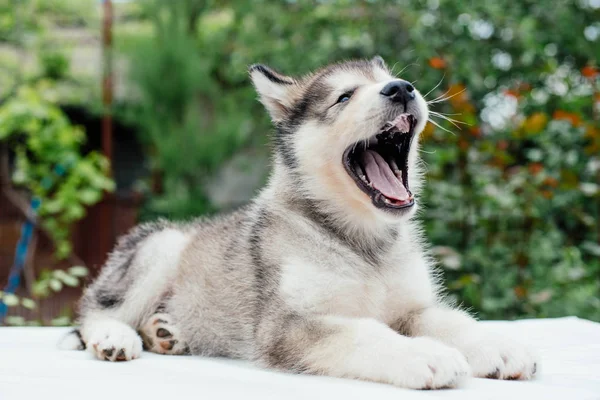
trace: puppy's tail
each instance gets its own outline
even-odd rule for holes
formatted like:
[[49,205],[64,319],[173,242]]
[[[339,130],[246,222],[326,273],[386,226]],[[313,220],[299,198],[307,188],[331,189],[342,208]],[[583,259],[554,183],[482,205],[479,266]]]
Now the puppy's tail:
[[61,339],[58,344],[58,348],[62,350],[86,350],[86,345],[81,336],[80,330],[76,328],[72,330],[64,336]]

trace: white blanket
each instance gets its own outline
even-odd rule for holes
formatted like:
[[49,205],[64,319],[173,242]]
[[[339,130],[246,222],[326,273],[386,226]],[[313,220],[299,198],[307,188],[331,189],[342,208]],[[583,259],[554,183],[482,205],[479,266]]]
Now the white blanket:
[[0,328],[0,400],[57,399],[126,399],[130,400],[211,399],[368,399],[453,399],[470,400],[500,399],[511,400],[565,399],[569,400],[600,399],[600,324],[571,317],[572,318],[529,320],[514,322],[485,322],[500,331],[517,337],[536,346],[541,353],[542,361],[539,378],[529,382],[472,379],[464,388],[438,391],[417,391],[400,389],[388,385],[324,377],[286,374],[258,369],[247,363],[237,361],[186,356],[163,356],[145,352],[140,359],[129,362],[112,363],[95,360],[89,352],[57,350],[56,344],[61,336],[69,330],[64,328]]

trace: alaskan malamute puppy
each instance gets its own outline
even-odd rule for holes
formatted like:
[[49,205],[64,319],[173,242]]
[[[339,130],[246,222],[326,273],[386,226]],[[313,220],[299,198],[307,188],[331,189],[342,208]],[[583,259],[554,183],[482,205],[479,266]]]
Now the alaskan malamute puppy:
[[392,75],[380,56],[370,61],[352,61],[331,65],[301,78],[287,77],[264,65],[254,65],[248,70],[261,100],[275,125],[273,170],[268,184],[251,204],[227,216],[181,224],[162,221],[141,225],[120,240],[97,280],[86,289],[81,302],[80,348],[85,347],[101,360],[124,361],[141,357],[143,347],[155,353],[221,356],[250,360],[268,368],[389,383],[406,388],[427,389],[457,386],[468,376],[504,379],[530,379],[536,374],[537,358],[531,349],[505,337],[488,332],[466,313],[446,304],[440,294],[415,216],[421,183],[418,154],[418,137],[429,117],[425,99],[413,85]]

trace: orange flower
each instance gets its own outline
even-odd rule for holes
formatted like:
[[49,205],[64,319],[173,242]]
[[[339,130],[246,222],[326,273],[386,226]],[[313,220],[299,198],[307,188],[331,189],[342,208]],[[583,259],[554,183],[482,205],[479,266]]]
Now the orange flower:
[[545,113],[537,112],[528,117],[523,123],[523,128],[526,133],[533,134],[537,133],[544,129],[547,122],[547,117]]
[[444,59],[439,57],[434,57],[429,59],[429,64],[432,68],[437,69],[442,69],[446,68],[446,63]]
[[553,193],[551,191],[547,190],[542,190],[544,191],[541,191],[542,196],[547,199],[551,199],[553,197]]
[[470,133],[475,137],[481,137],[481,128],[477,126],[473,126],[469,128]]
[[519,98],[521,96],[519,91],[518,91],[515,89],[508,89],[504,91],[504,94],[507,96],[511,96],[515,98]]
[[570,121],[571,124],[576,127],[580,125],[581,125],[581,119],[577,114],[568,112],[562,110],[558,110],[553,113],[553,119],[558,120],[566,120]]
[[506,164],[505,160],[501,157],[497,156],[494,156],[490,163],[490,165],[499,169],[503,169],[506,165]]
[[585,133],[585,137],[588,138],[594,139],[595,138],[600,138],[600,129],[595,127],[593,124],[588,124],[586,127]]
[[523,298],[527,295],[527,291],[526,290],[523,286],[518,286],[514,288],[514,292],[518,299],[519,298]]
[[445,96],[454,109],[464,114],[473,113],[475,112],[475,108],[470,102],[466,91],[466,87],[462,84],[458,83],[450,86]]
[[497,149],[502,150],[502,151],[507,149],[508,147],[508,142],[505,140],[499,140],[497,144]]
[[519,91],[523,92],[530,91],[531,89],[531,85],[529,83],[523,82],[519,84],[518,89]]
[[596,77],[598,74],[598,69],[594,66],[588,65],[583,68],[582,68],[581,72],[584,77],[589,78],[591,79]]
[[559,184],[558,180],[552,177],[548,177],[544,179],[543,184],[551,187],[556,188]]
[[536,162],[537,163],[532,163],[528,165],[529,172],[533,175],[536,175],[543,171],[543,164]]

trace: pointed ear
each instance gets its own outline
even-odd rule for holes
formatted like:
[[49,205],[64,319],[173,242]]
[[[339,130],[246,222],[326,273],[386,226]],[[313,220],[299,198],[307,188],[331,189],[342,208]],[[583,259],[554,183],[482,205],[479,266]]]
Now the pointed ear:
[[298,82],[293,78],[283,75],[264,65],[259,64],[255,64],[249,67],[249,72],[254,85],[261,101],[269,113],[274,122],[281,121],[288,113],[293,105],[295,97],[298,91]]
[[385,70],[387,70],[388,69],[386,64],[384,60],[381,56],[377,55],[376,55],[371,61],[373,64]]

